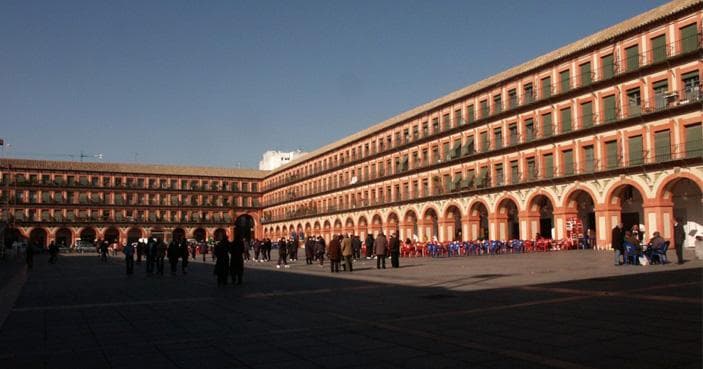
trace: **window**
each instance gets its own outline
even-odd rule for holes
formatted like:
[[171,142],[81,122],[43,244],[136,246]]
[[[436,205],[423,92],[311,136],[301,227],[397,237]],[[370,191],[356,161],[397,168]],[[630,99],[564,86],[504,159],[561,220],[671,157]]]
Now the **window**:
[[542,137],[551,137],[553,134],[552,115],[551,113],[547,113],[542,115]]
[[682,82],[684,89],[685,96],[681,97],[687,102],[700,98],[700,83],[698,71],[695,71],[682,75]]
[[463,110],[459,109],[457,111],[456,109],[454,116],[455,126],[460,126],[464,124],[462,113],[462,111]]
[[527,164],[527,179],[530,180],[534,180],[536,177],[536,170],[535,159],[536,158],[532,157],[531,158],[527,158],[526,162]]
[[670,130],[664,130],[655,133],[655,162],[662,162],[671,160],[671,153],[670,134]]
[[494,169],[495,167],[495,185],[498,186],[502,186],[504,183],[504,181],[503,164],[495,164]]
[[665,60],[667,56],[666,43],[666,38],[664,34],[662,35],[651,39],[652,58],[652,62],[655,63]]
[[469,105],[467,109],[468,122],[471,123],[475,121],[475,114],[474,107],[473,105]]
[[461,154],[461,141],[462,140],[458,139],[454,141],[450,155],[450,159],[458,158]]
[[528,83],[524,85],[524,104],[530,103],[534,101],[535,99],[534,91],[532,83]]
[[564,171],[564,175],[573,175],[574,173],[573,151],[571,150],[566,150],[562,152],[562,159]]
[[449,147],[449,142],[446,142],[442,144],[442,149],[445,161],[446,160],[450,160],[451,158],[451,153]]
[[570,88],[570,74],[569,70],[565,70],[565,71],[560,72],[560,92],[562,93],[567,92]]
[[499,149],[502,148],[503,141],[502,132],[502,128],[497,128],[495,129],[494,130],[494,137],[495,149]]
[[592,102],[581,103],[581,124],[582,128],[588,128],[593,126],[593,117]]
[[510,146],[518,144],[518,128],[516,123],[513,123],[509,125],[509,142]]
[[422,131],[423,137],[427,137],[429,135],[428,122],[423,122],[422,125]]
[[531,142],[534,138],[534,124],[533,119],[530,118],[525,121],[525,141],[527,142]]
[[486,100],[484,100],[480,102],[480,110],[481,118],[485,118],[488,117],[489,113],[488,101]]
[[591,84],[592,82],[591,65],[590,61],[586,63],[582,64],[579,66],[581,82],[581,86],[587,86]]
[[518,103],[517,97],[517,93],[515,89],[512,89],[508,91],[508,99],[509,109],[513,109],[513,108],[517,107]]
[[480,133],[481,152],[485,152],[489,150],[490,149],[490,145],[487,131],[484,131]]
[[588,173],[593,172],[594,168],[595,161],[594,156],[594,149],[592,145],[588,145],[588,146],[583,147],[583,152],[584,162],[583,166],[586,172]]
[[640,91],[639,87],[638,87],[628,90],[627,89],[628,109],[628,116],[638,116],[641,112],[641,98]]
[[541,80],[541,98],[543,99],[551,97],[551,77],[546,77]]
[[493,99],[493,110],[494,114],[498,114],[498,113],[502,112],[502,98],[500,94],[496,95],[495,95]]
[[545,154],[543,157],[543,161],[544,165],[543,170],[543,178],[547,178],[548,179],[553,177],[554,170],[553,165],[554,164],[553,159],[553,154],[549,153],[551,154]]
[[641,135],[639,136],[628,137],[629,164],[630,166],[634,166],[643,164],[643,139]]
[[572,130],[571,115],[571,108],[565,108],[560,111],[561,130],[561,134],[562,133],[570,132]]
[[519,161],[515,160],[510,162],[511,172],[511,182],[512,184],[516,184],[520,182],[519,173],[519,169],[518,162]]
[[601,80],[605,79],[609,79],[613,77],[615,73],[615,67],[613,53],[605,56],[601,57],[601,63],[602,73]]
[[628,48],[626,48],[626,61],[627,71],[631,71],[636,69],[639,68],[639,52],[638,45],[635,45]]
[[605,123],[610,123],[616,120],[616,109],[615,96],[611,95],[603,98],[604,120]]
[[701,122],[696,124],[685,126],[685,143],[686,157],[690,158],[703,156],[703,132]]
[[448,113],[443,115],[443,122],[442,129],[445,130],[449,130],[451,127],[450,113],[449,115]]
[[617,145],[617,141],[613,140],[614,141],[609,141],[605,143],[606,149],[606,169],[613,169],[618,167],[619,160],[618,156]]
[[437,118],[433,118],[432,121],[432,133],[435,134],[439,133],[439,119]]
[[696,23],[680,28],[680,35],[682,47],[682,52],[688,52],[696,50],[698,47],[699,40],[698,39],[698,34],[697,30]]
[[474,138],[473,136],[469,136],[466,141],[463,154],[466,155],[471,155],[475,153],[475,147]]
[[667,104],[668,81],[665,79],[660,81],[653,83],[653,88],[655,105],[655,109],[658,110],[666,108]]

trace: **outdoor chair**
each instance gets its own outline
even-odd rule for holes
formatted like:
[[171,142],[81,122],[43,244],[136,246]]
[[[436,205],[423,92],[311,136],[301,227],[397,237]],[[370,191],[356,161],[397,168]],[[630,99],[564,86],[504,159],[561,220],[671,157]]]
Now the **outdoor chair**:
[[664,246],[660,249],[653,249],[651,253],[650,260],[651,264],[658,262],[662,264],[664,264],[668,263],[668,261],[666,253],[670,244],[670,241],[665,241]]
[[624,254],[625,259],[625,263],[628,264],[639,265],[639,261],[638,259],[640,255],[637,250],[635,246],[632,243],[626,242],[624,244],[625,256]]

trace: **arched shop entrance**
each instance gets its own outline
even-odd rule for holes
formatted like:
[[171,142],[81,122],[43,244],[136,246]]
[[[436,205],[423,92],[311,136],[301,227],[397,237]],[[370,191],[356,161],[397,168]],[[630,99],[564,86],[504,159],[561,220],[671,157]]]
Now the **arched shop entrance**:
[[73,242],[73,235],[70,229],[64,228],[60,228],[60,229],[56,231],[55,238],[57,245],[60,245],[71,246]]

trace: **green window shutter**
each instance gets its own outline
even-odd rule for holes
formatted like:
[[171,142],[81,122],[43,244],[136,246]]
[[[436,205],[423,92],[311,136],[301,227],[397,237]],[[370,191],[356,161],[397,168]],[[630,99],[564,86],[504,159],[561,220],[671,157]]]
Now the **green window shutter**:
[[594,167],[594,151],[593,146],[587,146],[583,148],[584,152],[584,162],[583,166],[585,169],[585,171],[589,173],[593,171]]
[[653,83],[652,88],[653,88],[655,103],[655,107],[657,110],[666,108],[667,102],[666,95],[668,91],[668,81],[669,80],[666,79]]
[[543,177],[546,178],[552,178],[554,170],[553,165],[553,155],[551,154],[546,154],[548,155],[544,155],[543,160],[544,158],[544,170]]
[[481,169],[480,167],[480,172],[479,176],[478,185],[480,188],[485,187],[488,185],[488,180],[487,176],[488,172],[488,167],[482,167]]
[[517,124],[511,124],[509,127],[509,143],[510,145],[514,145],[518,144],[518,131]]
[[475,121],[475,114],[474,107],[473,105],[469,105],[467,111],[468,118],[467,118],[469,123],[471,123]]
[[639,50],[638,45],[636,45],[626,49],[626,61],[627,71],[631,71],[637,69],[639,66]]
[[602,75],[601,80],[605,79],[609,79],[613,77],[614,75],[615,70],[614,59],[613,54],[610,54],[601,58],[602,70]]
[[498,128],[494,130],[494,135],[495,149],[499,149],[502,148],[503,145],[502,128]]
[[627,91],[628,105],[628,116],[635,116],[641,114],[641,97],[639,88],[635,88]]
[[682,52],[686,53],[697,49],[699,41],[698,37],[698,33],[696,23],[680,28],[680,33],[682,48]]
[[489,110],[488,101],[486,100],[480,102],[481,118],[484,118],[488,117],[489,113]]
[[560,92],[562,93],[567,92],[570,88],[570,74],[569,70],[564,71],[560,72]]
[[561,109],[561,114],[560,118],[561,122],[561,132],[563,133],[570,132],[572,128],[571,119],[571,108]]
[[573,151],[571,150],[566,150],[568,151],[564,151],[562,156],[563,160],[564,171],[564,175],[573,175],[574,173]]
[[501,95],[495,95],[493,101],[494,99],[494,114],[498,114],[498,113],[502,112],[502,99]]
[[665,35],[662,35],[651,39],[652,55],[652,62],[655,63],[665,60],[667,56],[666,47],[666,39]]
[[533,158],[528,158],[527,161],[527,171],[528,171],[527,175],[527,179],[532,180],[536,179],[535,178],[536,170],[535,163],[535,159]]
[[604,123],[610,123],[616,120],[616,112],[615,95],[605,97],[603,100],[604,118]]
[[525,138],[526,142],[531,142],[534,138],[534,123],[532,119],[527,119],[525,123]]
[[628,139],[629,153],[629,162],[630,166],[643,165],[643,140],[642,136],[635,136]]
[[685,127],[685,143],[686,157],[690,158],[703,156],[703,136],[702,123],[691,125]]
[[580,65],[580,70],[581,86],[587,86],[591,84],[592,80],[591,67],[591,63],[589,62]]
[[589,102],[581,104],[581,121],[582,128],[588,128],[593,126],[593,115],[592,102]]
[[475,147],[474,140],[473,136],[472,136],[468,138],[466,143],[464,147],[464,151],[463,155],[471,155],[475,153]]
[[618,167],[618,162],[617,141],[606,142],[606,165],[607,169],[613,169]]
[[519,177],[519,168],[518,163],[519,162],[515,161],[511,163],[511,184],[515,184],[519,183],[520,178]]
[[553,114],[550,113],[542,115],[542,137],[551,137],[553,134],[552,115]]
[[551,97],[551,77],[546,77],[541,80],[541,88],[542,93],[541,98],[543,99]]
[[662,162],[667,161],[671,159],[670,130],[663,130],[655,133],[655,154],[656,162]]
[[480,134],[481,142],[481,152],[485,152],[489,150],[489,143],[488,134],[487,132],[483,132]]

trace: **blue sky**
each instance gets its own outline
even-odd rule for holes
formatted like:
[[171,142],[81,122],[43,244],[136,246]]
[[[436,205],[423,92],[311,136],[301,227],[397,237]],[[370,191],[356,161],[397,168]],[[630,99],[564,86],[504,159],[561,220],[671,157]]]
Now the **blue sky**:
[[6,155],[27,158],[67,160],[82,153],[104,153],[104,161],[255,167],[267,149],[313,150],[404,111],[550,51],[657,6],[666,1],[633,0],[463,1],[263,1],[25,1],[0,1],[0,136],[11,146]]

